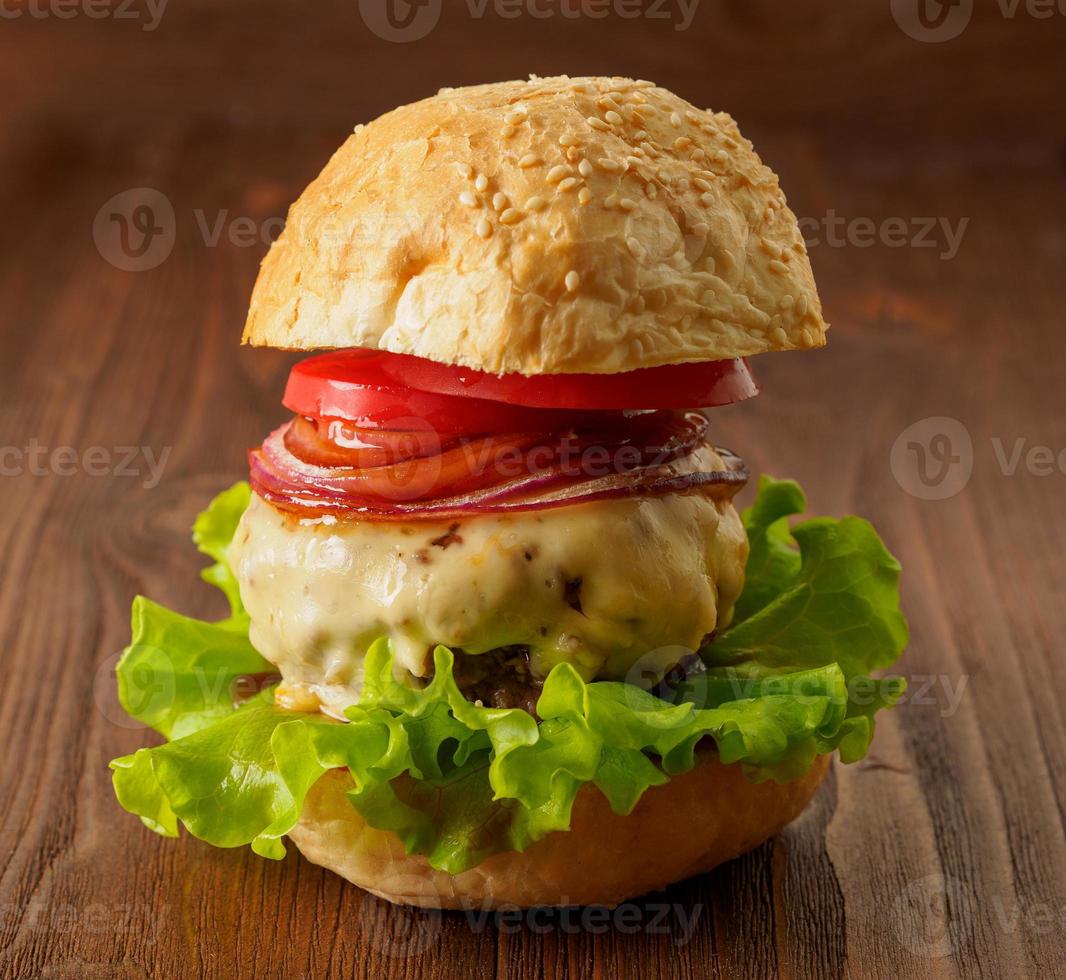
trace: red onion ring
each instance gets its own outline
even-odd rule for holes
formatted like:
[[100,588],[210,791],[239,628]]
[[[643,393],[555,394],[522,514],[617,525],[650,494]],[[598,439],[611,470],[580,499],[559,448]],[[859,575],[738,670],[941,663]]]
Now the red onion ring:
[[[725,469],[707,469],[706,419],[697,412],[660,418],[659,424],[606,433],[563,434],[547,445],[542,434],[491,436],[466,441],[437,454],[360,468],[316,465],[293,454],[284,437],[291,423],[282,426],[249,454],[252,486],[260,496],[280,508],[307,517],[333,516],[373,520],[442,520],[488,513],[520,512],[613,498],[697,492],[717,499],[731,499],[748,480],[744,462],[727,450],[717,450]],[[611,454],[615,456],[608,472],[592,473],[587,465],[576,473],[560,458],[573,453]],[[511,475],[503,468],[507,458],[521,467]],[[543,463],[533,465],[534,455],[548,456]],[[619,465],[622,452],[630,458],[626,466]]]

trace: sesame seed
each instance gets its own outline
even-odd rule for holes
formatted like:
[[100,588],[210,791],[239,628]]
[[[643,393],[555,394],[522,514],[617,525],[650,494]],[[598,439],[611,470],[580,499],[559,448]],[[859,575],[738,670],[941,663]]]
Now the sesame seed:
[[609,131],[610,128],[606,122],[598,117],[589,116],[586,121],[591,127],[600,131]]
[[702,236],[706,235],[709,231],[709,225],[704,222],[697,222],[692,225],[692,230],[694,234]]
[[563,134],[558,137],[559,146],[568,147],[579,145],[579,138],[573,134]]
[[645,250],[637,238],[633,237],[629,237],[626,241],[627,248],[634,257],[641,258],[643,255]]
[[792,307],[795,303],[795,297],[790,294],[784,294],[779,301],[779,307],[786,310]]
[[809,330],[805,329],[800,332],[801,340],[804,346],[808,348],[814,346],[814,340],[813,336]]
[[574,292],[580,287],[580,276],[575,270],[571,270],[567,274],[564,281],[567,291]]
[[688,179],[684,177],[678,178],[677,185],[678,189],[684,191],[688,191],[691,185]]
[[703,160],[706,156],[705,152],[702,148],[697,146],[693,150],[691,155],[692,159],[697,160]]
[[674,140],[673,146],[676,151],[681,151],[692,145],[692,140],[688,137],[682,136]]
[[647,131],[642,129],[637,132],[634,136],[634,142],[638,143],[642,143],[646,140],[648,135]]
[[512,225],[521,220],[525,216],[517,209],[512,207],[504,210],[500,216],[501,223],[508,225]]
[[536,212],[541,210],[547,206],[548,202],[545,198],[538,196],[534,196],[527,199],[525,206],[526,210]]
[[579,203],[586,206],[591,201],[593,196],[591,190],[587,187],[583,187],[579,192],[578,197]]
[[564,165],[556,165],[549,170],[546,176],[547,183],[557,183],[572,172],[570,168]]
[[695,187],[702,191],[711,191],[711,185],[707,180],[697,177],[692,180]]
[[478,223],[476,229],[478,236],[484,239],[488,238],[492,233],[492,227],[487,218],[482,218]]
[[571,162],[577,162],[580,158],[580,150],[575,146],[573,146],[566,149],[566,159]]
[[769,268],[774,272],[780,275],[786,275],[788,272],[788,268],[784,263],[777,259],[772,259],[769,263]]
[[497,192],[492,199],[492,205],[495,211],[500,211],[506,207],[508,203],[508,198],[503,192]]
[[644,162],[641,159],[634,155],[626,157],[626,163],[627,169],[635,169]]
[[709,206],[714,203],[714,195],[710,193],[706,193],[701,194],[700,199],[701,203],[705,206]]
[[658,193],[656,185],[653,183],[647,183],[644,188],[646,196],[651,199],[656,198]]
[[618,173],[624,169],[623,165],[612,159],[604,157],[597,160],[597,165],[603,170],[610,173]]
[[772,328],[771,337],[774,343],[781,345],[785,344],[787,341],[787,336],[783,328],[779,326]]
[[693,123],[697,123],[699,119],[698,115],[692,110],[686,110],[685,115],[688,120]]
[[358,134],[365,128],[365,124],[361,123],[355,125],[353,129],[353,134]]
[[621,198],[618,203],[620,208],[627,211],[634,210],[637,206],[635,201],[629,198]]
[[593,171],[592,165],[586,160],[582,160],[578,166],[578,170],[581,176],[586,177],[590,176]]
[[514,136],[517,130],[513,125],[506,125],[500,130],[500,134],[504,139]]
[[727,161],[729,157],[727,151],[720,149],[714,153],[714,159],[718,161],[723,163]]
[[526,169],[538,165],[542,163],[542,159],[535,154],[531,153],[526,153],[518,162],[519,168]]
[[479,174],[475,180],[475,189],[480,192],[484,192],[488,186],[488,178],[483,174]]
[[670,121],[672,125],[676,127],[681,125],[682,120],[680,114],[675,111],[671,113],[670,117]]
[[464,191],[459,195],[459,199],[462,204],[468,207],[479,207],[479,201],[473,193],[469,191]]
[[798,299],[795,305],[795,310],[798,316],[802,318],[808,314],[809,308],[809,302],[807,296],[801,295]]
[[565,192],[574,188],[580,184],[580,179],[576,177],[571,176],[563,179],[558,185],[558,191]]
[[713,256],[707,256],[704,261],[704,267],[707,272],[713,275],[716,271],[716,263]]
[[619,113],[613,110],[608,110],[605,114],[606,121],[612,125],[618,126],[622,125],[623,121]]

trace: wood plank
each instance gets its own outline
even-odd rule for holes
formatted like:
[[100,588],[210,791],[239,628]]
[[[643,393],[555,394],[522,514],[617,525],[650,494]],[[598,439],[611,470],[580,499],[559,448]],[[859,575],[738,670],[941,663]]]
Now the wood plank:
[[[0,646],[7,669],[0,690],[0,977],[335,977],[1000,977],[1065,975],[1066,843],[1066,685],[1057,657],[1066,641],[1064,479],[1027,470],[1023,454],[1035,445],[1064,449],[1066,190],[1062,180],[1061,48],[1066,19],[1006,18],[987,4],[956,42],[923,46],[901,34],[886,4],[701,4],[691,31],[622,22],[475,22],[451,12],[426,43],[388,46],[364,29],[355,3],[326,1],[311,15],[291,4],[222,7],[197,0],[168,10],[158,32],[86,19],[4,21],[0,46],[0,446],[148,447],[167,461],[157,486],[141,475],[0,477]],[[758,471],[798,477],[818,512],[867,515],[901,558],[913,643],[901,667],[913,678],[909,699],[882,722],[869,760],[836,768],[810,808],[777,839],[712,874],[647,897],[619,915],[559,911],[517,921],[457,913],[429,915],[391,907],[290,854],[282,863],[150,835],[113,802],[106,761],[146,742],[117,707],[110,670],[128,635],[129,599],[139,591],[196,616],[220,613],[219,598],[201,585],[187,528],[207,498],[244,473],[244,450],[285,415],[278,402],[291,354],[239,349],[237,339],[263,244],[234,245],[227,221],[277,219],[355,121],[447,85],[577,66],[654,77],[702,103],[731,109],[781,176],[795,211],[823,228],[827,218],[913,221],[933,216],[965,231],[951,259],[942,226],[934,248],[817,244],[811,253],[834,328],[826,352],[758,360],[763,396],[715,416],[722,438]],[[130,274],[110,266],[92,246],[95,213],[116,192],[157,186],[176,210],[176,247],[158,269]],[[914,498],[895,480],[888,460],[897,435],[933,415],[959,419],[974,442],[974,472],[962,492],[943,502]],[[1013,476],[1001,464],[1020,438],[1023,457]],[[224,211],[223,235],[214,247],[204,237]]]

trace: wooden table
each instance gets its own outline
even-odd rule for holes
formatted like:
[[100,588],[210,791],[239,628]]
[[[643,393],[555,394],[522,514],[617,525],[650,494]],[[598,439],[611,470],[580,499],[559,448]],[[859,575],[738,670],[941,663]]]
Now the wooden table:
[[[142,21],[30,15],[0,21],[0,445],[6,449],[0,518],[0,735],[0,976],[21,978],[574,977],[1046,977],[1066,975],[1065,683],[1057,668],[1066,642],[1066,472],[1066,347],[1066,200],[1062,54],[1066,20],[984,6],[959,38],[934,45],[907,37],[885,3],[702,3],[689,30],[657,21],[473,18],[455,3],[426,40],[393,45],[369,32],[353,0],[226,5],[197,0],[166,10],[155,31]],[[650,897],[620,918],[567,912],[521,921],[418,914],[384,905],[291,854],[283,863],[150,835],[114,803],[106,762],[148,740],[125,721],[112,693],[114,659],[127,638],[129,599],[139,591],[194,615],[220,614],[219,599],[200,583],[187,528],[204,501],[244,473],[244,451],[285,414],[278,401],[291,356],[238,348],[241,321],[267,231],[354,123],[445,85],[564,70],[644,75],[739,117],[820,241],[811,251],[833,330],[826,352],[760,358],[761,398],[717,415],[722,441],[745,454],[754,470],[798,477],[819,511],[869,516],[901,558],[913,643],[901,666],[913,679],[908,701],[884,719],[867,762],[835,770],[809,810],[781,836],[717,872]],[[152,269],[126,272],[93,239],[94,218],[111,197],[135,187],[158,188],[174,208],[172,252]],[[963,432],[972,440],[973,468],[938,471],[944,445],[965,458]],[[932,451],[923,483],[911,441]],[[141,446],[166,463],[156,480]],[[943,220],[926,248],[923,218]]]

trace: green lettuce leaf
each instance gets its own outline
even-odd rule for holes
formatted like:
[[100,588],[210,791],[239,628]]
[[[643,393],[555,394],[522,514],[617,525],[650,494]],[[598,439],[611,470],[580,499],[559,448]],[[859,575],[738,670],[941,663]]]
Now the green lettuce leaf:
[[[234,683],[267,675],[272,668],[250,645],[238,595],[230,618],[214,625],[181,617],[141,598],[134,605],[134,639],[118,667],[120,694],[128,711],[171,741],[111,762],[117,798],[152,830],[173,837],[182,824],[194,835],[222,848],[249,844],[260,855],[277,859],[285,853],[280,838],[296,824],[309,790],[328,769],[345,768],[351,776],[350,802],[371,826],[396,833],[408,851],[424,854],[434,867],[456,874],[503,850],[522,850],[551,832],[567,830],[576,793],[592,782],[618,813],[629,813],[646,790],[692,768],[698,743],[711,738],[723,762],[741,764],[751,780],[797,778],[821,754],[838,750],[845,762],[863,757],[872,738],[874,714],[899,699],[904,682],[869,675],[895,659],[906,640],[906,625],[898,609],[898,566],[865,521],[814,519],[789,528],[789,519],[805,506],[795,483],[763,480],[755,504],[743,514],[752,544],[748,583],[733,625],[702,652],[706,668],[663,698],[623,682],[585,682],[569,664],[557,664],[544,683],[535,718],[522,710],[489,708],[467,701],[454,681],[452,652],[436,648],[433,679],[417,690],[395,680],[391,650],[383,639],[367,650],[361,699],[346,712],[347,722],[281,709],[269,689],[244,702],[233,696]],[[228,593],[236,585],[225,558],[247,491],[239,485],[219,497],[197,521],[197,544],[217,561],[207,578]]]
[[201,576],[204,581],[221,589],[229,602],[233,619],[244,622],[246,615],[240,596],[238,584],[228,561],[228,552],[239,521],[250,501],[250,485],[242,480],[214,498],[206,510],[199,514],[194,524],[193,537],[194,544],[204,554],[214,559],[215,563],[202,571]]
[[242,700],[256,681],[274,674],[276,669],[253,648],[246,634],[227,624],[209,623],[182,616],[138,595],[132,606],[132,642],[125,650],[117,668],[119,699],[127,713],[167,738],[180,738],[233,713],[235,702]]

